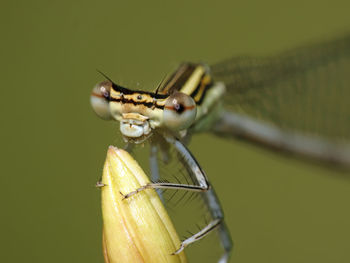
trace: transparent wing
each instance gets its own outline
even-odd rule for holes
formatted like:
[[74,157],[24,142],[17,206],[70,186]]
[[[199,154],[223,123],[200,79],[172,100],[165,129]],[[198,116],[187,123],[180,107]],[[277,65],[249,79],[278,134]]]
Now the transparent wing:
[[282,128],[299,131],[309,134],[316,134],[328,137],[350,139],[350,107],[349,103],[350,93],[350,35],[336,40],[321,44],[313,45],[293,50],[276,56],[264,58],[234,58],[212,66],[211,70],[215,80],[224,81],[229,92],[224,98],[225,106],[237,113],[242,113],[254,118],[272,123]]
[[[235,58],[211,66],[212,74],[216,81],[224,81],[227,87],[227,93],[223,99],[226,107],[242,120],[246,117],[249,122],[257,121],[258,126],[265,125],[280,133],[287,132],[285,139],[290,139],[290,135],[297,133],[303,135],[302,140],[310,138],[321,138],[325,151],[331,142],[341,145],[350,140],[350,107],[349,103],[350,93],[350,34],[332,41],[311,45],[293,50],[274,56],[262,58],[251,58],[247,57]],[[271,143],[261,140],[260,134],[267,129],[256,129],[255,133],[252,129],[246,137],[267,144]],[[289,148],[284,144],[273,142],[275,148],[281,146]],[[317,139],[312,144],[317,144]],[[280,136],[281,141],[284,136]]]

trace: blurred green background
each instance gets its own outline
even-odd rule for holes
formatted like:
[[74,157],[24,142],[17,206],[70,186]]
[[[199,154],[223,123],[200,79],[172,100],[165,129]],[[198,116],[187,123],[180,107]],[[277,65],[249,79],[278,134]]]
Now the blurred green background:
[[[35,1],[2,1],[0,13],[1,41],[1,67],[0,71],[2,88],[1,163],[2,168],[1,207],[1,262],[103,262],[101,250],[101,230],[100,193],[94,186],[101,173],[107,146],[116,142],[118,124],[99,120],[90,109],[89,96],[93,85],[103,79],[95,70],[100,69],[122,85],[150,90],[181,61],[204,61],[210,64],[235,55],[254,54],[271,54],[300,45],[311,40],[328,38],[350,30],[349,1],[279,1],[275,0],[253,1]],[[350,209],[350,179],[348,175],[271,153],[242,142],[232,141],[228,142],[214,136],[204,134],[193,138],[190,148],[208,174],[222,202],[235,244],[231,262],[350,262]]]

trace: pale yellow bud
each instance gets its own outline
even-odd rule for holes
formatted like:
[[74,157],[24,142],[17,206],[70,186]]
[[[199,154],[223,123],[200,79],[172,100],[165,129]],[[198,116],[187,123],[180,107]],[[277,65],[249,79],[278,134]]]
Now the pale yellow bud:
[[122,193],[126,194],[149,182],[148,178],[137,163],[126,151],[113,147],[109,147],[103,171],[102,183],[106,185],[102,189],[103,235],[103,250],[106,263],[159,263],[163,262],[180,263],[188,262],[183,252],[178,255],[170,255],[180,247],[180,241],[173,225],[154,189],[148,189],[140,192],[127,199],[123,199]]

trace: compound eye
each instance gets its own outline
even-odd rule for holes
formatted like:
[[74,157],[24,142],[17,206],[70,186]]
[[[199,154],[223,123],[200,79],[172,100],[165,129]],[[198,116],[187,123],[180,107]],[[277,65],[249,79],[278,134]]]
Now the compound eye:
[[183,93],[178,92],[169,96],[169,97],[166,101],[164,108],[163,117],[165,125],[170,129],[176,131],[183,130],[187,128],[194,122],[196,115],[196,105],[194,100],[189,96]]
[[90,98],[90,102],[92,107],[95,112],[100,118],[105,119],[107,120],[112,118],[109,108],[109,104],[110,92],[112,85],[113,84],[109,81],[105,81],[96,85],[93,89]]

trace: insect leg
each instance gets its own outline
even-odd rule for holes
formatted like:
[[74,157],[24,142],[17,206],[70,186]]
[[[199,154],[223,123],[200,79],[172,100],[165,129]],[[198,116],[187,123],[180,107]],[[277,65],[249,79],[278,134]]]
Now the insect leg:
[[228,262],[232,249],[233,245],[229,231],[224,221],[224,215],[219,201],[215,192],[213,188],[212,187],[209,191],[203,194],[205,199],[206,199],[209,209],[209,211],[214,219],[216,219],[220,220],[220,223],[218,231],[219,236],[221,243],[222,246],[224,250],[224,254],[222,256],[219,261],[219,263],[224,263]]
[[219,234],[222,245],[224,249],[224,253],[221,257],[219,261],[219,263],[224,263],[228,262],[233,246],[233,245],[229,231],[224,221],[221,221],[221,223],[219,227]]
[[216,219],[216,220],[211,221],[208,225],[203,228],[198,232],[185,240],[181,242],[180,248],[176,250],[176,251],[172,253],[174,255],[179,253],[183,251],[185,247],[199,240],[204,237],[213,230],[217,228],[220,225],[221,221],[220,219]]
[[150,165],[151,177],[151,181],[156,182],[154,181],[159,181],[159,179],[160,179],[158,166],[157,153],[158,152],[157,145],[153,144],[151,144],[150,155]]
[[[224,254],[220,257],[219,263],[224,263],[228,262],[232,248],[232,241],[228,230],[223,220],[224,216],[220,203],[215,192],[213,188],[211,188],[207,191],[202,193],[203,196],[208,206],[211,215],[213,219],[209,224],[197,233],[182,242],[180,247],[174,254],[181,252],[185,247],[194,242],[200,239],[205,236],[218,227],[220,241],[224,250]],[[208,185],[210,185],[203,171],[200,167],[198,163],[189,150],[179,141],[175,139],[166,137],[166,140],[170,143],[172,143],[187,163],[188,166],[199,182],[200,181],[205,179]]]
[[179,249],[172,254],[180,253],[185,247],[198,240],[204,237],[218,227],[221,242],[224,249],[224,255],[220,258],[219,263],[224,263],[228,262],[229,257],[232,246],[230,235],[223,221],[223,213],[220,204],[214,191],[210,186],[208,179],[196,160],[184,144],[175,138],[170,136],[165,136],[165,140],[169,143],[173,145],[186,164],[191,174],[196,180],[198,184],[192,184],[194,185],[187,184],[160,182],[162,183],[150,183],[140,187],[134,191],[124,195],[124,199],[132,196],[143,190],[151,188],[156,189],[162,188],[171,189],[181,189],[189,191],[193,191],[202,192],[204,198],[207,204],[213,220],[206,226],[198,232],[182,242]]
[[123,199],[125,199],[129,198],[134,195],[144,190],[149,189],[173,189],[193,191],[201,192],[206,191],[208,190],[209,186],[208,187],[204,187],[199,185],[192,185],[173,183],[149,183],[145,185],[140,187],[133,191],[126,194],[120,193],[123,195]]
[[168,143],[173,144],[178,152],[183,158],[186,162],[194,176],[198,184],[191,184],[171,183],[165,182],[153,183],[149,183],[127,194],[122,194],[124,197],[124,199],[128,198],[146,189],[173,189],[193,191],[202,192],[207,191],[211,188],[207,179],[207,178],[195,159],[186,147],[178,140],[173,137],[167,136],[166,135],[165,139]]
[[[150,157],[150,164],[151,180],[152,182],[156,182],[160,180],[159,170],[158,166],[158,162],[157,158],[158,148],[156,144],[152,143],[151,142]],[[161,189],[156,189],[157,192],[159,196],[163,203],[164,203],[164,200]]]

